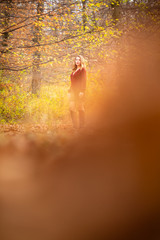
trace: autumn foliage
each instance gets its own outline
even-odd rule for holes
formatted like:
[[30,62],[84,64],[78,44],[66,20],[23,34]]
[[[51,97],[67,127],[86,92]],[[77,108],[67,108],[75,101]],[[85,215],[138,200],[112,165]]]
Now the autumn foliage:
[[[65,1],[38,0],[30,1],[6,0],[0,2],[0,89],[0,123],[16,123],[20,120],[21,122],[26,120],[49,124],[63,120],[66,121],[68,108],[67,90],[68,90],[73,59],[78,54],[83,55],[86,60],[88,79],[86,108],[90,109],[92,102],[101,91],[106,83],[109,84],[110,79],[116,78],[119,70],[118,65],[115,69],[115,63],[121,56],[121,43],[124,42],[126,46],[122,51],[127,51],[129,39],[134,39],[136,32],[145,32],[147,36],[152,36],[159,28],[159,6],[157,1],[110,1],[84,0],[77,1],[73,0]],[[104,81],[106,74],[108,78]]]

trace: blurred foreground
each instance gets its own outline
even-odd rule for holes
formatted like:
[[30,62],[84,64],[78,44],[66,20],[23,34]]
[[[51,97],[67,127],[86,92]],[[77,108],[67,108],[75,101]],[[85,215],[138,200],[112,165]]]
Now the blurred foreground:
[[134,44],[134,48],[129,48],[127,55],[122,56],[117,63],[119,71],[117,77],[113,82],[118,87],[111,92],[111,85],[105,92],[103,101],[99,103],[100,109],[92,115],[94,119],[88,127],[89,131],[85,130],[77,136],[65,142],[65,137],[53,137],[40,140],[29,135],[21,135],[11,139],[1,141],[0,154],[0,240],[72,240],[92,239],[133,240],[156,240],[160,239],[160,161],[160,150],[159,146],[160,138],[160,72],[159,68],[160,54],[159,35],[148,39],[142,34]]

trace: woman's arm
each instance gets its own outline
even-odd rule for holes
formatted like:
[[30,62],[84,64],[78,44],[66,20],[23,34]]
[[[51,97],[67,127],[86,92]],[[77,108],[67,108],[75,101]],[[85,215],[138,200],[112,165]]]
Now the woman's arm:
[[81,92],[83,92],[84,93],[86,89],[86,83],[87,77],[86,70],[84,67],[82,70],[82,77],[81,82],[82,80],[81,88]]

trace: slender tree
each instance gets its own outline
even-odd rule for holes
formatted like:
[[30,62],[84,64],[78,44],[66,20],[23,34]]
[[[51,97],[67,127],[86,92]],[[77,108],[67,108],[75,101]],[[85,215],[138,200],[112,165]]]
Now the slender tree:
[[37,18],[35,21],[33,28],[33,43],[37,46],[33,54],[33,60],[32,77],[32,93],[37,94],[40,89],[41,81],[40,60],[41,58],[41,53],[39,48],[40,42],[41,44],[42,33],[42,29],[41,24],[42,20],[42,16],[41,16],[44,10],[44,1],[42,0],[37,0],[36,5],[36,10]]
[[8,72],[5,69],[6,68],[8,67],[9,61],[9,55],[8,46],[10,34],[8,31],[8,28],[10,23],[10,19],[12,4],[12,0],[5,0],[4,2],[3,0],[1,11],[1,25],[3,30],[2,33],[1,50],[1,64],[4,69],[3,69],[2,71],[1,78],[2,81],[6,81],[4,80],[7,79]]

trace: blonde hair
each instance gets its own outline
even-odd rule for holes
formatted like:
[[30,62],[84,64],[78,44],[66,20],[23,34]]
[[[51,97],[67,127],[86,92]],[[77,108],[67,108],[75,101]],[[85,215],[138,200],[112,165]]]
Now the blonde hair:
[[73,70],[72,68],[73,71],[77,69],[77,66],[75,62],[76,58],[79,57],[80,58],[81,66],[80,64],[80,69],[85,68],[85,60],[83,56],[79,55],[75,57],[74,61]]

